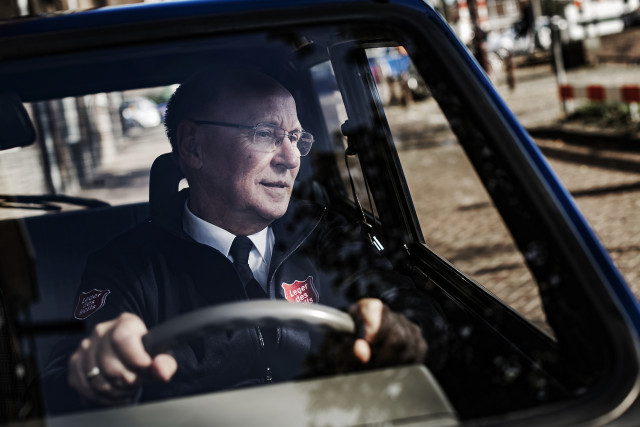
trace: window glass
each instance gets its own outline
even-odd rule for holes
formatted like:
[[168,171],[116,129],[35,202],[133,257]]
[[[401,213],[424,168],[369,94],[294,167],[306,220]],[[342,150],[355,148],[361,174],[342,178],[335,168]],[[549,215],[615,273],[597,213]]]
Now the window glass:
[[[391,240],[407,231],[388,212],[394,212],[379,195],[393,189],[397,179],[392,147],[386,145],[384,125],[371,141],[384,149],[345,158],[348,142],[341,128],[353,111],[377,112],[367,84],[371,76],[391,132],[426,246],[544,330],[549,332],[536,285],[510,235],[431,92],[402,47],[379,47],[366,49],[367,61],[350,57],[334,45],[317,48],[311,42],[298,49],[303,38],[286,33],[287,51],[296,67],[282,71],[283,81],[295,88],[300,80],[305,103],[296,98],[300,123],[316,137],[311,153],[303,158],[296,184],[314,184],[310,191],[302,189],[298,195],[318,196],[352,221],[360,212],[352,207],[358,200],[367,214],[379,219],[371,191],[376,195],[382,221],[384,250],[371,239],[378,250],[402,273],[415,273],[399,262],[409,260],[403,248],[391,253],[400,243]],[[0,194],[38,195],[58,194],[85,199],[95,199],[116,205],[148,201],[149,168],[156,157],[171,150],[161,123],[164,104],[176,87],[164,86],[153,88],[94,93],[106,88],[86,90],[87,95],[27,102],[26,106],[38,131],[37,143],[29,147],[0,152],[0,173],[26,180],[0,179]],[[451,347],[448,377],[443,382],[445,393],[452,395],[465,418],[492,413],[502,407],[511,408],[509,399],[494,399],[497,393],[510,397],[511,388],[501,386],[529,381],[543,370],[535,354],[531,370],[518,362],[532,356],[500,335],[502,331],[493,324],[471,321],[477,313],[468,314],[462,300],[452,298],[440,305],[454,315],[449,318],[456,341]],[[38,267],[55,274],[41,275],[39,306],[33,306],[33,320],[40,322],[60,319],[55,297],[76,289],[88,253],[71,254],[77,277],[67,279],[68,268],[56,256],[68,256],[64,247],[57,251],[39,252]],[[108,210],[104,221],[92,213],[95,223],[71,222],[72,232],[50,227],[43,230],[30,223],[31,241],[50,248],[49,242],[67,242],[71,233],[98,249],[125,230],[117,229],[118,218],[133,219],[127,208],[147,208],[136,204]],[[244,37],[228,37],[220,41],[208,39],[192,46],[193,52],[172,46],[173,52],[189,52],[179,59],[190,65],[203,66],[204,58],[228,58],[231,47],[238,56],[256,58],[255,63],[265,62],[254,53],[265,51],[264,45],[251,46]],[[70,200],[66,203],[25,202],[14,209],[0,210],[1,218],[20,217],[81,207],[83,200]],[[346,278],[342,272],[369,261],[361,254],[334,261],[332,257],[343,253],[314,249],[308,253],[328,258],[332,277]],[[347,58],[346,64],[334,62],[343,87],[362,77],[364,93],[341,93],[330,58]],[[432,277],[419,277],[423,290],[434,293],[434,298],[446,298],[446,280],[430,288]],[[541,380],[531,387],[536,397],[519,405],[552,400]],[[361,46],[350,32],[339,32],[346,45]],[[89,302],[111,294],[98,285]],[[375,34],[367,44],[389,39],[387,33]],[[154,72],[139,78],[151,78],[153,85],[168,84],[169,78],[153,81]],[[317,43],[338,38],[337,31],[317,38]],[[78,307],[74,295],[64,301],[73,309]],[[264,57],[284,67],[292,64],[273,60],[270,51]],[[386,199],[401,203],[403,195],[392,194]],[[168,64],[167,57],[156,58],[154,64]],[[271,43],[280,38],[257,34]],[[40,346],[38,357],[47,362],[47,356]],[[185,77],[176,73],[167,73],[178,80]],[[132,78],[127,90],[140,82]],[[136,67],[117,67],[129,72]],[[373,182],[369,189],[364,174]],[[102,240],[94,242],[94,234],[99,234]],[[123,89],[115,84],[107,90]],[[489,377],[500,384],[482,380]],[[181,295],[190,294],[181,287]],[[92,234],[81,232],[87,227]],[[529,391],[528,384],[520,389]]]
[[429,89],[417,73],[404,49],[394,47],[369,49],[367,53],[380,97],[412,198],[426,245],[432,250],[508,304],[535,324],[549,332],[535,282],[492,202],[434,98],[429,95]]
[[[576,98],[563,103],[551,63],[519,64],[514,69],[515,88],[510,88],[504,79],[496,81],[496,88],[519,121],[531,135],[554,171],[571,194],[580,210],[591,226],[636,296],[640,299],[640,218],[638,214],[640,203],[640,157],[637,151],[637,137],[638,121],[633,119],[634,104],[624,104],[612,99],[617,90],[631,83],[631,88],[636,87],[640,73],[640,64],[602,63],[595,67],[573,67],[567,69],[567,87],[576,89]],[[609,36],[608,43],[598,47],[593,55],[616,55],[614,48],[628,51],[629,46],[621,42],[627,35],[622,33]],[[585,87],[593,84],[596,89],[599,84],[611,85],[606,91],[607,101],[589,101]],[[560,129],[557,134],[539,131],[548,129]],[[635,33],[635,47],[640,46],[640,37]],[[532,92],[538,95],[532,99]]]
[[[49,194],[63,194],[70,197],[96,199],[114,205],[148,201],[148,171],[153,161],[158,155],[171,150],[163,131],[162,116],[167,100],[174,88],[165,87],[117,92],[92,94],[83,96],[32,102],[25,104],[36,129],[37,139],[35,143],[27,147],[0,152],[0,195],[7,195],[1,201],[11,205],[12,209],[0,209],[0,218],[5,219],[73,209],[84,206],[82,200],[50,203],[33,197],[25,201],[15,196],[37,196]],[[11,177],[20,176],[19,181]]]
[[351,202],[355,202],[354,193],[363,209],[369,213],[376,215],[375,203],[371,195],[363,174],[358,156],[345,156],[345,151],[348,146],[347,138],[342,134],[341,126],[347,121],[347,115],[344,103],[330,61],[325,61],[311,68],[312,77],[321,103],[323,117],[327,132],[330,136],[336,163],[340,173],[341,183],[339,187],[343,196]]

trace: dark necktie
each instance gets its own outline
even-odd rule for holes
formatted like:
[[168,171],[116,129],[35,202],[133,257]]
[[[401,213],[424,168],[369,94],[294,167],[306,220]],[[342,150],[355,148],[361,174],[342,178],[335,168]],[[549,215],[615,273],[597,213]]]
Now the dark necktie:
[[254,278],[248,262],[249,253],[253,247],[253,244],[249,238],[245,236],[236,236],[231,246],[229,253],[233,258],[233,264],[244,286],[248,296],[251,299],[263,299],[268,297],[258,282]]

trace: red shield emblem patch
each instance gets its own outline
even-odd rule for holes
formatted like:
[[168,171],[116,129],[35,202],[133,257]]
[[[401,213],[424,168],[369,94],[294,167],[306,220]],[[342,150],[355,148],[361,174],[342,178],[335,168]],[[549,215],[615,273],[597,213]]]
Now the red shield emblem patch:
[[307,304],[314,303],[318,303],[319,295],[314,285],[312,276],[310,276],[304,281],[295,280],[292,284],[282,283],[281,287],[283,288],[286,300],[293,303],[302,303]]
[[110,290],[100,290],[94,289],[90,291],[81,293],[76,307],[74,313],[74,317],[79,320],[84,320],[104,306],[106,301],[106,297],[110,294]]

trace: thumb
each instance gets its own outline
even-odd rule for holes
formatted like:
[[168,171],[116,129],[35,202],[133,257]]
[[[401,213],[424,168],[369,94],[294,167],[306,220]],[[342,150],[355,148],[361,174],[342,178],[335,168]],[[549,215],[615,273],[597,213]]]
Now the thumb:
[[177,362],[175,358],[170,354],[162,353],[154,357],[150,368],[152,377],[159,380],[163,382],[169,382],[177,370]]
[[360,330],[360,337],[354,341],[353,352],[356,358],[363,363],[368,363],[371,358],[372,352],[370,344],[375,340],[376,336],[380,329],[384,307],[381,300],[370,298],[365,298],[360,300],[351,307],[350,312],[357,324]]
[[354,343],[353,348],[353,352],[355,356],[361,363],[365,364],[369,362],[371,358],[371,352],[372,354],[371,348],[369,344],[365,339],[359,338]]

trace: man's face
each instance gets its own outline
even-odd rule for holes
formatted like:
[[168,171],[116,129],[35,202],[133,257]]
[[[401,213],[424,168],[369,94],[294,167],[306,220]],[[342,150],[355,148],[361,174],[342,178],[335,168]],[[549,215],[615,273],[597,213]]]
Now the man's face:
[[[196,203],[197,215],[236,234],[247,234],[263,228],[285,213],[300,165],[300,155],[287,136],[273,152],[261,152],[253,145],[253,131],[249,130],[198,124],[197,135],[203,155],[203,163],[198,175],[197,192],[192,188],[192,197],[197,197]],[[219,102],[199,119],[253,126],[259,123],[267,123],[279,126],[289,132],[302,129],[297,117],[295,102],[291,95],[282,88],[277,87],[260,94],[249,94],[235,93],[226,98],[230,102]]]

